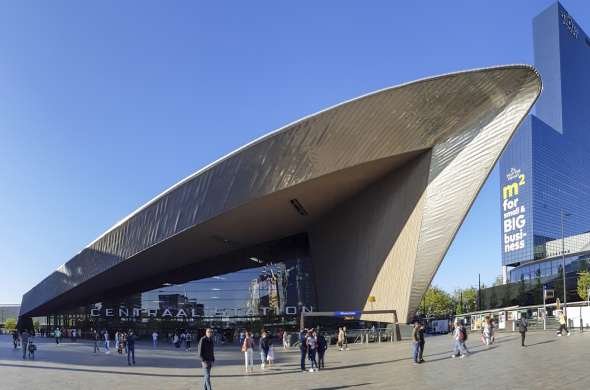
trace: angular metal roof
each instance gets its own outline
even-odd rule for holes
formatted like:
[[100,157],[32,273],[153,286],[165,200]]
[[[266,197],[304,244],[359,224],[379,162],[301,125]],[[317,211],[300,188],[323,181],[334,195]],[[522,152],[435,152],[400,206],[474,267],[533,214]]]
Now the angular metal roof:
[[[424,79],[371,93],[335,106],[287,125],[233,152],[178,183],[115,225],[24,295],[20,315],[43,315],[60,308],[99,299],[110,291],[127,291],[126,286],[143,289],[155,288],[178,270],[239,250],[306,231],[310,225],[336,205],[384,175],[425,151],[432,152],[429,186],[438,190],[429,195],[420,237],[421,244],[417,255],[410,306],[415,305],[431,279],[475,196],[509,138],[540,93],[541,83],[537,72],[528,65],[511,65],[456,73]],[[462,197],[440,186],[449,180],[451,165],[455,179],[470,186]],[[304,218],[294,212],[289,199],[301,199],[310,216]],[[439,224],[445,210],[462,210],[451,218],[451,224]]]

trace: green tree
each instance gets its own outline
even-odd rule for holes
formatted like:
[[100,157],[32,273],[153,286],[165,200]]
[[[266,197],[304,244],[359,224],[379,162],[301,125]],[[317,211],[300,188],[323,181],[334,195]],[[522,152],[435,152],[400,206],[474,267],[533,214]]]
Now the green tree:
[[470,287],[470,288],[463,290],[463,299],[464,305],[466,308],[466,312],[470,312],[477,311],[477,300],[478,292],[477,288],[473,287]]
[[7,318],[5,322],[5,328],[9,331],[15,330],[16,329],[17,321],[15,318]]
[[454,312],[455,303],[450,294],[437,287],[430,287],[426,292],[423,298],[423,303],[424,311],[426,316],[445,316],[450,314]]
[[581,299],[584,300],[588,300],[588,291],[590,288],[590,272],[586,271],[585,271],[578,273],[577,288],[577,292]]

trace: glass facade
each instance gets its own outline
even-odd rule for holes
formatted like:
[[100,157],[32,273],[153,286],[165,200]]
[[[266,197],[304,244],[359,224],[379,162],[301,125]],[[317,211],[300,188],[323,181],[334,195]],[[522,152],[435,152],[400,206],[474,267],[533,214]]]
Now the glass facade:
[[[561,5],[557,2],[537,16],[533,22],[535,54],[535,65],[541,74],[544,86],[543,92],[536,106],[536,112],[528,118],[519,129],[500,160],[501,187],[502,265],[515,267],[511,272],[509,281],[517,281],[535,278],[537,273],[544,277],[557,274],[562,258],[543,261],[538,260],[561,255],[563,246],[565,254],[582,253],[590,248],[590,163],[590,63],[590,39]],[[568,256],[566,272],[575,272],[580,259],[586,256]]]
[[297,327],[300,313],[305,310],[312,311],[317,310],[317,304],[313,273],[307,237],[301,235],[268,244],[274,248],[264,252],[263,256],[247,258],[237,253],[235,260],[229,259],[235,266],[232,272],[175,284],[165,283],[158,288],[112,299],[58,313],[47,318],[48,328],[58,326],[67,329],[77,328],[85,336],[93,329],[100,330],[105,329],[112,330],[133,328],[139,335],[149,335],[155,330],[166,333],[184,330],[199,333],[206,327],[212,327],[224,334],[227,340],[231,340],[238,329],[284,328],[293,330]]

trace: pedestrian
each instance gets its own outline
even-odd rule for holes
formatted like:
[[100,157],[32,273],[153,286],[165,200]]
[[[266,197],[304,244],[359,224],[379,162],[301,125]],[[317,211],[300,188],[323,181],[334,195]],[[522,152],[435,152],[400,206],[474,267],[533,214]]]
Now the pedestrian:
[[274,348],[272,342],[272,337],[273,336],[269,335],[269,348],[268,352],[267,357],[268,366],[270,367],[273,365],[274,361]]
[[28,343],[30,335],[26,329],[21,332],[20,340],[21,338],[22,355],[22,359],[25,361],[28,348]]
[[320,333],[318,336],[317,342],[318,364],[318,369],[322,369],[325,368],[324,360],[325,352],[327,351],[328,345],[327,341],[324,335]]
[[99,343],[100,345],[100,334],[95,330],[93,331],[94,347],[94,353],[100,352]]
[[570,336],[570,334],[569,330],[567,326],[567,318],[562,310],[559,315],[559,321],[560,325],[559,329],[557,333],[558,336],[562,336],[562,333],[564,329],[567,333],[567,336]]
[[306,371],[305,362],[307,355],[307,330],[303,328],[300,332],[299,336],[300,350],[300,354],[301,362],[300,360],[301,368],[301,372]]
[[190,351],[191,346],[192,342],[192,336],[190,332],[187,332],[185,338],[186,349],[185,349],[187,352]]
[[289,335],[287,331],[286,330],[284,331],[283,332],[282,338],[283,342],[283,349],[287,351],[290,346],[289,339]]
[[28,351],[30,361],[35,359],[35,352],[37,348],[34,342],[33,337],[32,335],[29,339],[28,344]]
[[465,344],[467,337],[467,332],[462,322],[458,319],[456,319],[454,325],[453,335],[454,343],[453,354],[451,355],[453,358],[456,357],[464,358],[467,354],[467,350]]
[[110,354],[110,348],[109,350],[110,342],[109,337],[108,330],[105,329],[104,332],[103,336],[104,338],[105,354]]
[[485,316],[484,323],[482,331],[483,341],[484,344],[489,346],[490,344],[491,346],[492,332],[492,327],[491,320],[489,316]]
[[19,338],[18,334],[16,330],[13,330],[12,333],[13,343],[14,349],[18,349],[17,348],[19,345]]
[[309,357],[311,368],[310,366],[309,372],[317,371],[317,363],[316,359],[317,347],[317,339],[315,333],[312,328],[308,333],[306,341],[308,352],[308,359]]
[[270,339],[266,331],[262,330],[261,337],[259,341],[260,354],[261,364],[261,369],[265,369],[265,365],[268,355],[270,343],[269,340]]
[[121,332],[120,334],[119,330],[116,330],[114,337],[114,345],[117,350],[119,354],[122,354],[122,349],[120,346],[120,340]]
[[57,327],[54,331],[54,335],[56,343],[57,344],[59,344],[60,343],[61,333],[60,329],[58,328]]
[[337,345],[339,349],[339,351],[341,351],[343,350],[343,346],[344,332],[341,326],[338,329],[337,341]]
[[135,364],[135,345],[136,337],[133,331],[134,330],[129,330],[128,334],[125,338],[125,342],[127,353],[128,365],[131,366],[131,362],[134,366]]
[[418,332],[419,338],[419,354],[418,359],[419,357],[419,363],[424,363],[423,355],[424,351],[425,343],[425,325],[420,323],[420,327]]
[[180,348],[180,339],[177,333],[175,333],[173,337],[173,343],[176,348]]
[[420,364],[419,358],[420,340],[419,335],[420,323],[416,321],[412,330],[412,354],[414,362],[414,364]]
[[342,339],[343,345],[343,349],[345,350],[349,350],[347,342],[348,337],[346,325],[342,328],[343,332],[343,341]]
[[201,360],[203,370],[203,374],[204,390],[212,390],[211,381],[211,369],[213,364],[215,360],[214,355],[214,344],[212,338],[213,332],[211,328],[207,328],[203,337],[199,340],[198,349],[198,354]]
[[153,348],[157,348],[158,344],[158,334],[154,329],[154,332],[152,334],[152,344]]
[[253,355],[254,343],[250,332],[246,331],[244,336],[244,340],[242,344],[241,350],[244,354],[245,360],[245,370],[247,374],[253,371]]
[[528,321],[526,317],[525,313],[521,313],[520,318],[518,321],[518,330],[521,336],[521,346],[525,348],[525,341],[526,333],[528,330]]
[[239,334],[239,341],[240,345],[242,345],[244,341],[245,337],[245,331],[243,330],[241,330]]

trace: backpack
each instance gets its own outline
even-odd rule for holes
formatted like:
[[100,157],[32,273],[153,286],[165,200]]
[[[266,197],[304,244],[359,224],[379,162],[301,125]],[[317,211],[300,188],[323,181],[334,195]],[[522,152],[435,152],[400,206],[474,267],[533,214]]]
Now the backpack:
[[525,322],[525,320],[521,319],[518,322],[518,324],[519,332],[523,333],[527,331],[527,326]]
[[466,341],[468,337],[467,333],[466,328],[462,326],[460,329],[460,337],[461,341]]

